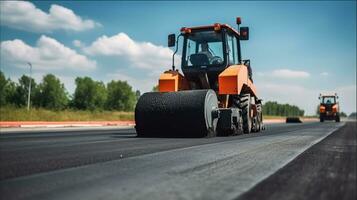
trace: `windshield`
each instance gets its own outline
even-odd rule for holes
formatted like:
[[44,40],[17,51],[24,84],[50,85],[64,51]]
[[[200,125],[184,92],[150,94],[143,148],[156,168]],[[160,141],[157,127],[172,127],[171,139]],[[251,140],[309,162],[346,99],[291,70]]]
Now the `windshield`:
[[327,97],[323,97],[322,99],[322,103],[325,104],[335,104],[335,97],[331,96]]
[[184,63],[185,66],[193,66],[214,65],[221,65],[224,60],[223,53],[223,49],[222,34],[214,31],[201,31],[203,32],[198,32],[188,35],[186,40],[186,45]]

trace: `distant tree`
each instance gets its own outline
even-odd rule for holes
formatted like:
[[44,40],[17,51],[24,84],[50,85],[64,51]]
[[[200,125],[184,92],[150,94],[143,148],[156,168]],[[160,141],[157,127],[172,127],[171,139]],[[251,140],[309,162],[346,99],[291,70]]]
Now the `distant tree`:
[[157,85],[152,88],[152,92],[158,92],[159,90],[158,85]]
[[75,80],[76,88],[73,96],[73,100],[72,104],[75,108],[80,109],[86,110],[87,109],[92,110],[103,109],[107,98],[107,94],[105,86],[103,82],[94,81],[89,77],[77,77]]
[[7,79],[7,83],[5,87],[5,91],[4,95],[6,103],[5,101],[6,106],[7,105],[15,105],[15,101],[16,87],[17,87],[16,83],[11,80],[12,79]]
[[43,107],[49,109],[53,109],[58,110],[63,109],[67,106],[69,99],[68,100],[68,95],[64,86],[56,76],[52,74],[48,74],[43,77],[43,80],[39,85],[35,93],[35,98],[34,103],[36,106]]
[[280,104],[274,101],[273,102],[269,101],[263,105],[263,113],[264,115],[281,116],[303,116],[305,111],[296,106],[287,104]]
[[349,116],[349,118],[352,118],[357,119],[357,113],[356,112],[352,112]]
[[6,105],[7,103],[6,99],[8,94],[7,95],[6,87],[8,83],[8,81],[5,76],[3,72],[1,70],[0,73],[0,106]]
[[303,110],[299,110],[299,116],[304,116],[305,115],[305,111]]
[[347,117],[347,114],[343,112],[340,112],[340,117]]
[[107,109],[111,110],[132,111],[134,108],[137,99],[137,95],[138,93],[133,92],[132,87],[125,81],[114,81],[114,80],[107,84],[107,86],[108,96],[106,106]]
[[142,93],[138,90],[136,90],[135,95],[137,100],[140,98],[141,94]]
[[[30,77],[23,75],[19,80],[19,84],[16,84],[16,88],[13,97],[13,104],[17,105],[18,106],[25,106],[27,105]],[[31,103],[32,105],[36,93],[37,87],[37,85],[34,79],[32,77],[31,79],[31,98],[30,96]]]

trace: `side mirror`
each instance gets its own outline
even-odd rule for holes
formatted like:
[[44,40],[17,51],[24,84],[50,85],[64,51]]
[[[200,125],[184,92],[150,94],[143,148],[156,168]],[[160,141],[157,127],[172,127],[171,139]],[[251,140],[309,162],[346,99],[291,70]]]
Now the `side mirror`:
[[176,42],[176,38],[175,34],[171,34],[169,35],[168,36],[168,47],[174,47]]
[[240,32],[239,30],[240,35],[239,39],[242,40],[249,40],[249,27],[240,27]]

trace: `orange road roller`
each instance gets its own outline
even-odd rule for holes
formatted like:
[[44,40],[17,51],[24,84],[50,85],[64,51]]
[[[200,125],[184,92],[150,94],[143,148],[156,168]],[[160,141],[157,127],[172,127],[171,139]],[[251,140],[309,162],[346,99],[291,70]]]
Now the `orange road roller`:
[[334,94],[330,93],[331,94],[325,93],[327,94],[320,94],[319,98],[320,100],[320,105],[319,109],[320,117],[320,122],[324,122],[326,120],[335,120],[336,122],[340,122],[340,114],[339,107],[338,96],[335,92]]
[[[136,131],[139,137],[213,137],[217,135],[224,136],[235,135],[245,133],[258,132],[263,129],[262,106],[262,100],[258,98],[257,90],[253,82],[250,60],[242,60],[241,47],[240,42],[249,39],[249,27],[240,27],[241,19],[237,18],[238,31],[227,24],[216,23],[208,26],[186,27],[181,28],[179,36],[171,33],[168,37],[168,47],[176,47],[172,60],[172,69],[161,74],[158,83],[158,92],[151,92],[145,93],[139,98],[135,110]],[[175,69],[174,59],[178,49],[180,38],[183,42],[181,60],[181,67],[182,73]]]

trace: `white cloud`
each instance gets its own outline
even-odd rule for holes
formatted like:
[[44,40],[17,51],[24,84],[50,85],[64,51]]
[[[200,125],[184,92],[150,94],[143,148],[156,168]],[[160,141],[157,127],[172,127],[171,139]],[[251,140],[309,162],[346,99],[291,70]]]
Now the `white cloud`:
[[[159,75],[166,70],[171,69],[173,51],[169,48],[158,45],[148,42],[139,42],[134,40],[124,33],[119,33],[111,37],[104,35],[97,39],[88,46],[82,48],[83,52],[90,55],[103,56],[110,56],[117,57],[126,61],[129,62],[129,67],[135,68],[136,73],[141,72],[140,78],[136,75],[132,76],[123,70],[118,70],[105,76],[110,80],[120,80],[127,81],[135,90],[139,90],[143,93],[151,90],[153,86],[157,85]],[[180,67],[180,56],[176,56],[175,61],[175,65]]]
[[80,40],[73,40],[72,44],[76,47],[80,48],[84,46]]
[[[100,37],[89,46],[83,49],[87,54],[94,55],[114,56],[118,56],[126,59],[130,62],[133,67],[152,70],[162,70],[170,68],[172,64],[172,50],[166,47],[160,46],[155,45],[149,42],[137,42],[130,38],[127,34],[123,33],[119,33],[119,34],[109,37],[105,35]],[[176,65],[178,66],[179,61],[176,57]]]
[[90,70],[96,68],[96,61],[90,60],[86,56],[79,54],[74,50],[70,48],[65,46],[56,40],[52,38],[42,35],[37,42],[36,46],[33,47],[18,39],[5,41],[1,42],[1,60],[5,61],[1,61],[8,65],[13,65],[20,68],[27,67],[27,62],[31,62],[34,68],[38,70],[63,69],[68,68],[78,70]]
[[328,76],[329,75],[328,72],[323,72],[319,74],[322,76]]
[[56,30],[64,30],[81,31],[94,28],[95,26],[99,26],[100,24],[91,20],[87,19],[83,19],[79,16],[69,9],[56,4],[52,4],[49,10],[49,14],[37,8],[33,3],[25,1],[0,1],[0,19],[1,25],[5,25],[15,29],[17,29],[34,32],[43,32],[47,33]]
[[307,72],[303,71],[296,71],[288,69],[277,69],[279,70],[275,70],[272,72],[272,76],[279,78],[307,78],[311,75]]

